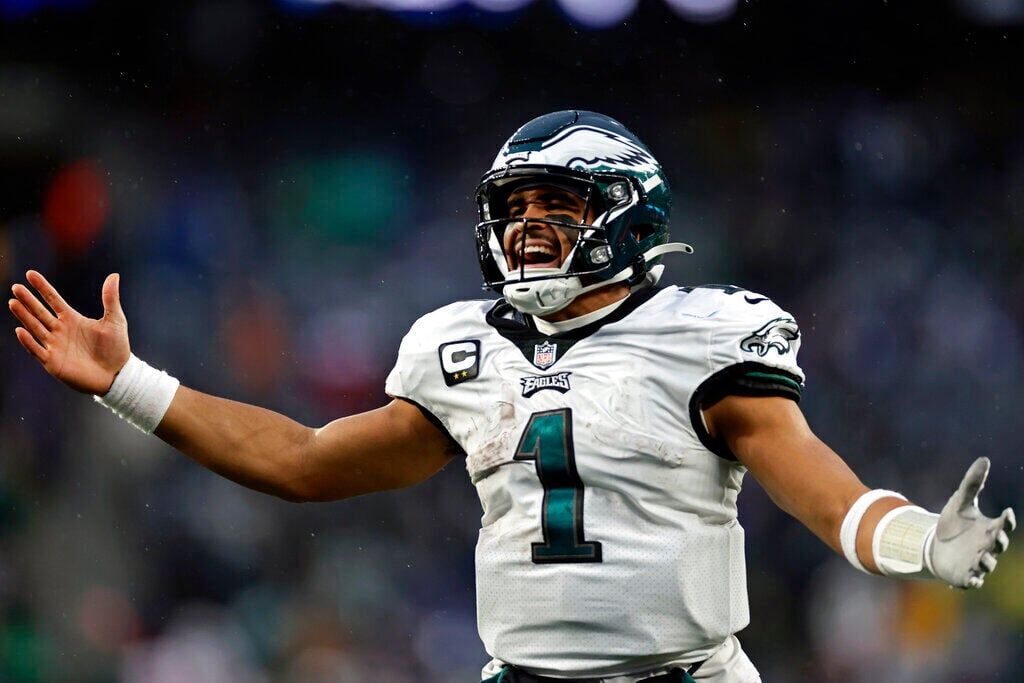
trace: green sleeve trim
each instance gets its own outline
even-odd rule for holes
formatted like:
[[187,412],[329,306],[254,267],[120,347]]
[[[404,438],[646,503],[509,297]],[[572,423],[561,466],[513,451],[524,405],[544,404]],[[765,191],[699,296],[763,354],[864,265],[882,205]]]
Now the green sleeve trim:
[[802,391],[801,385],[790,376],[780,374],[756,371],[750,371],[745,374],[745,377],[763,379],[775,382],[778,382],[790,387],[798,393]]
[[736,457],[723,439],[712,438],[706,429],[701,413],[702,408],[709,406],[729,395],[754,396],[774,396],[786,398],[799,402],[802,391],[802,384],[799,376],[782,369],[751,361],[746,361],[723,368],[703,381],[693,393],[689,403],[689,412],[692,427],[702,444],[711,452],[729,461],[737,461]]

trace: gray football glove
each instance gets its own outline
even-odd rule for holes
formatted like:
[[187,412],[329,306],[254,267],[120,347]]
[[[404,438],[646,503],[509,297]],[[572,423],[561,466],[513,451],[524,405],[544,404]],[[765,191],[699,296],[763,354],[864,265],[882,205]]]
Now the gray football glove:
[[996,555],[1005,551],[1009,543],[1008,533],[1014,530],[1016,524],[1014,512],[1008,507],[995,519],[984,516],[979,509],[977,497],[984,485],[990,466],[989,458],[981,457],[972,464],[956,492],[951,497],[942,510],[930,548],[926,549],[929,568],[935,577],[955,587],[964,588],[978,588],[982,586],[986,574],[994,570],[997,564]]

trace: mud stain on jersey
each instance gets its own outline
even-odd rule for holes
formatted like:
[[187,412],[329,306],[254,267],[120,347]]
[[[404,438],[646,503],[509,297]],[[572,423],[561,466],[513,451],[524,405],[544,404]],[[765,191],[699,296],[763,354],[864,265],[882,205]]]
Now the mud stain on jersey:
[[514,451],[517,441],[516,409],[515,405],[517,390],[510,382],[502,382],[499,399],[488,412],[487,422],[477,438],[478,444],[471,447],[466,462],[467,471],[473,484],[487,477],[499,466],[513,461]]

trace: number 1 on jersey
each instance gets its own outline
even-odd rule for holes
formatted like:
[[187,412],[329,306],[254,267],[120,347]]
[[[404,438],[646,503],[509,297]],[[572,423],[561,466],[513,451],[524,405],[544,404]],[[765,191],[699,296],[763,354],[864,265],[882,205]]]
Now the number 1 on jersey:
[[537,473],[544,490],[541,525],[544,541],[532,543],[532,559],[534,563],[602,562],[601,543],[586,541],[583,526],[584,486],[577,472],[572,434],[572,409],[564,408],[532,414],[514,455],[515,460],[535,460]]

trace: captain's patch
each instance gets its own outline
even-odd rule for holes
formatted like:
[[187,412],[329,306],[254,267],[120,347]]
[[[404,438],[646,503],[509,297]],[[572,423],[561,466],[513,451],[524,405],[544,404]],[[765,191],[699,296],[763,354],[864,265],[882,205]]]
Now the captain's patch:
[[480,344],[479,340],[463,340],[441,344],[438,350],[441,368],[445,383],[448,387],[476,378],[479,372]]

